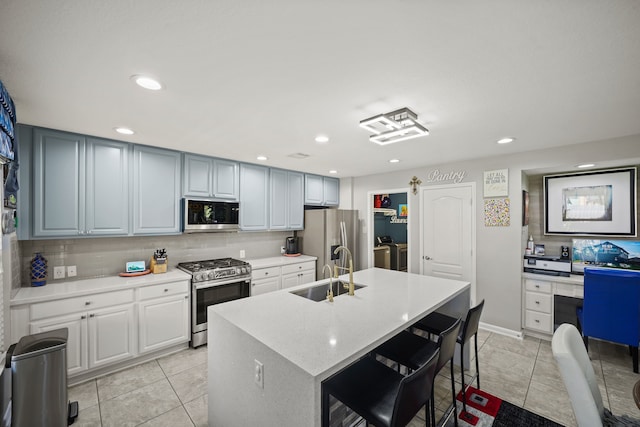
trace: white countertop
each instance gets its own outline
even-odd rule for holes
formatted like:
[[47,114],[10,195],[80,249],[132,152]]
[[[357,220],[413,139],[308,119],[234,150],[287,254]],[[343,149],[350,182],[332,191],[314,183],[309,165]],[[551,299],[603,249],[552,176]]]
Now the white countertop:
[[56,281],[48,280],[46,285],[38,287],[22,287],[11,301],[11,306],[47,301],[91,294],[98,292],[104,292],[172,282],[191,280],[191,275],[178,269],[168,269],[167,273],[155,274],[148,274],[143,276],[131,277],[124,277],[116,276],[70,281]]
[[252,269],[258,269],[265,268],[274,267],[305,262],[310,261],[315,261],[318,257],[303,255],[293,257],[281,255],[281,256],[263,258],[249,259],[244,260],[251,264]]
[[[371,349],[425,315],[449,301],[469,288],[470,283],[375,268],[354,272],[354,283],[367,286],[355,291],[355,297],[344,294],[335,297],[333,303],[326,301],[316,302],[290,293],[291,290],[307,288],[309,284],[243,299],[209,307],[209,319],[216,315],[225,319],[316,378],[352,356]],[[340,277],[348,281],[348,274]],[[324,280],[315,284],[328,282]]]

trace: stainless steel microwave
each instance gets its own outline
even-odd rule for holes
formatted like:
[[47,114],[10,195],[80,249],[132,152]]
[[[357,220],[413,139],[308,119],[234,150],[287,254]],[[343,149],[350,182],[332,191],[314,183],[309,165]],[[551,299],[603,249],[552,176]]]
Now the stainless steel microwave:
[[182,200],[183,210],[183,232],[187,233],[202,232],[239,231],[238,219],[239,221],[239,203],[235,202],[226,202],[201,199],[193,199],[185,198]]

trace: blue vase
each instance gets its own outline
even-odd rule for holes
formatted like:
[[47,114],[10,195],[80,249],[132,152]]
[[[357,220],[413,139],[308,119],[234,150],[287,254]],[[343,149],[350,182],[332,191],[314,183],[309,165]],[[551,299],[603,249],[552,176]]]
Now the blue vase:
[[36,253],[34,257],[31,261],[31,280],[32,286],[42,286],[46,284],[47,272],[47,260],[40,253]]

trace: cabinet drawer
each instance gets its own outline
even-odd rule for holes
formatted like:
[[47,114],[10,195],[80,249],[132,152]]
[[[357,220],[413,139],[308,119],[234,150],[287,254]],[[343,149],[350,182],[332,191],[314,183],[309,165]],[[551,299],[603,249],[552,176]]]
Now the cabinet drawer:
[[525,287],[527,291],[532,291],[546,293],[551,293],[551,282],[537,280],[525,279]]
[[551,315],[549,314],[526,310],[525,315],[525,327],[528,329],[536,330],[548,333],[552,333],[551,322]]
[[257,280],[265,278],[274,277],[280,276],[280,267],[272,267],[268,268],[258,269],[252,270],[252,280]]
[[284,275],[292,273],[299,272],[306,270],[314,269],[315,267],[315,262],[313,261],[308,261],[310,262],[306,262],[286,265],[282,267],[282,274]]
[[555,283],[555,290],[554,294],[578,298],[584,298],[584,287],[580,285],[567,284],[563,283]]
[[85,311],[121,304],[130,303],[134,301],[133,289],[104,293],[47,302],[34,304],[31,305],[31,320],[35,320],[48,317],[68,314],[76,312]]
[[144,300],[166,296],[174,295],[179,294],[185,294],[189,292],[189,281],[183,281],[181,282],[176,282],[157,285],[143,287],[139,289],[139,299]]
[[527,310],[532,310],[536,311],[551,314],[551,298],[552,298],[550,294],[544,294],[533,292],[526,292],[525,299],[525,306]]

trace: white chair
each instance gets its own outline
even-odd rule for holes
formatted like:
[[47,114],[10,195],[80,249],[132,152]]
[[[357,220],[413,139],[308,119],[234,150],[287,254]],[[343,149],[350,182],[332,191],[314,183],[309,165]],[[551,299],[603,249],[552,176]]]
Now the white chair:
[[552,351],[557,363],[563,380],[569,395],[576,420],[579,427],[603,427],[604,407],[603,402],[595,374],[581,336],[576,327],[570,324],[561,324],[552,337]]

